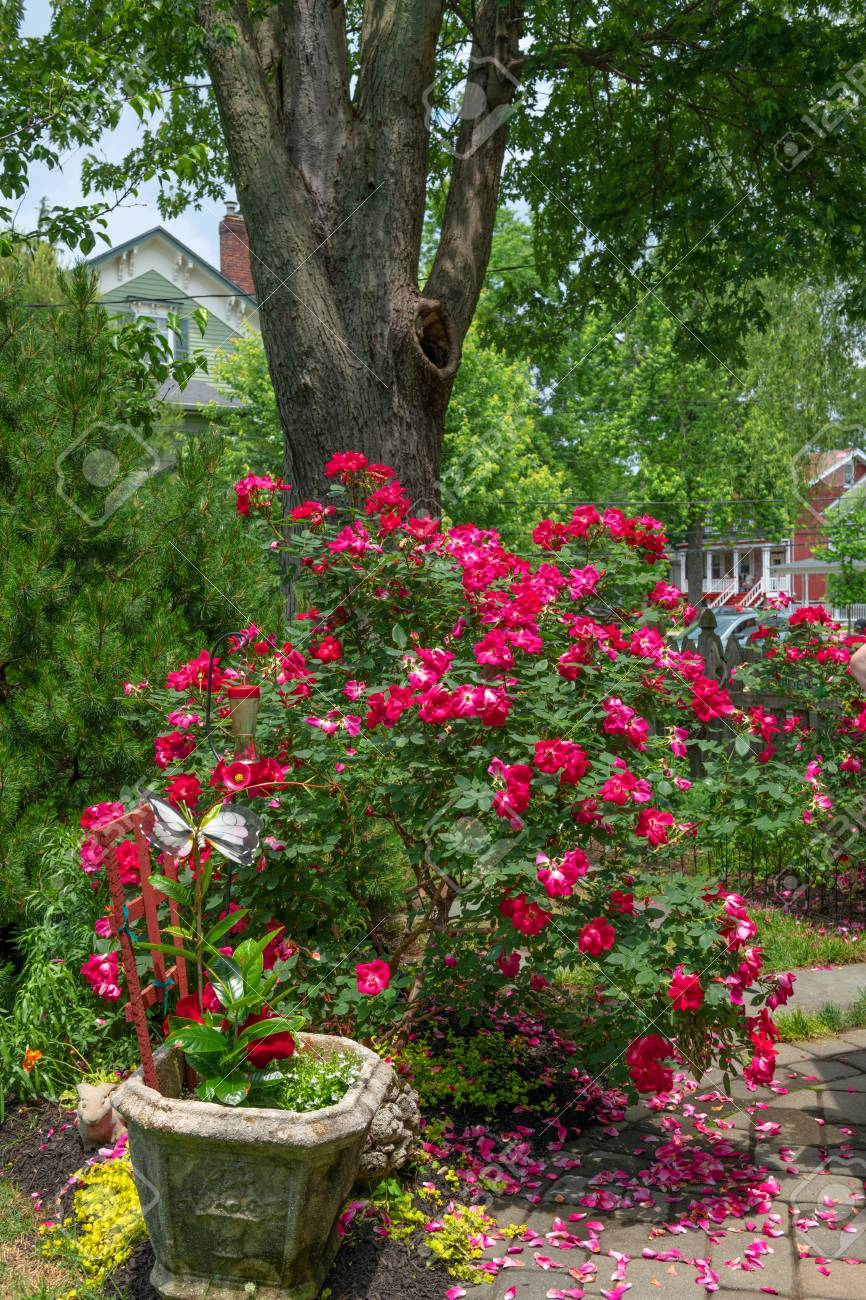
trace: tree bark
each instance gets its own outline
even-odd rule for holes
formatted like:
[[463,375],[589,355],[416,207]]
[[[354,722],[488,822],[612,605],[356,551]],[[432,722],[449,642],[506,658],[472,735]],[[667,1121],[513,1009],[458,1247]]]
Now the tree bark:
[[704,549],[705,529],[703,521],[694,521],[686,527],[686,542],[687,546],[686,561],[687,591],[689,602],[699,610],[704,602],[703,584],[704,578]]
[[252,22],[246,1],[200,0],[196,11],[207,36],[207,58],[242,213],[246,219],[263,339],[285,437],[285,476],[296,488],[288,503],[321,495],[323,463],[337,450],[355,449],[395,467],[417,514],[436,513],[444,419],[465,333],[473,316],[489,258],[507,133],[507,113],[518,83],[507,67],[518,58],[522,5],[482,0],[475,6],[467,93],[484,98],[484,119],[466,117],[452,147],[454,162],[439,251],[426,286],[419,286],[418,272],[426,199],[431,92],[444,0],[366,0],[357,77],[352,94],[343,4],[322,0],[297,0],[274,7],[266,19]]

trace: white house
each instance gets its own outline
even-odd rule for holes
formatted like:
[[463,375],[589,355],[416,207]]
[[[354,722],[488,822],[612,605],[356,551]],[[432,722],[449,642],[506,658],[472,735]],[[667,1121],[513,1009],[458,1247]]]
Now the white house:
[[[221,269],[217,269],[160,225],[88,259],[98,276],[101,300],[118,313],[150,317],[165,334],[177,359],[199,350],[211,360],[218,349],[227,350],[240,332],[258,328],[258,313],[251,273],[246,226],[234,203],[229,203],[219,228]],[[183,410],[185,427],[193,429],[202,425],[201,408],[207,404],[230,405],[232,400],[219,390],[207,373],[199,372],[181,392],[173,382],[160,395]],[[208,323],[203,337],[191,316],[198,307],[207,309]],[[179,329],[168,331],[168,313],[178,316]]]

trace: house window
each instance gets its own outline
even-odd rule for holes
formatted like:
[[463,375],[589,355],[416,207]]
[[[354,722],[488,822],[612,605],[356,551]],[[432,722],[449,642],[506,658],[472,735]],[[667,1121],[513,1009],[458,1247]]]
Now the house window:
[[712,579],[717,580],[723,578],[723,557],[721,552],[711,552],[711,575]]
[[853,457],[846,462],[844,469],[844,485],[846,488],[851,486],[854,481],[854,466]]

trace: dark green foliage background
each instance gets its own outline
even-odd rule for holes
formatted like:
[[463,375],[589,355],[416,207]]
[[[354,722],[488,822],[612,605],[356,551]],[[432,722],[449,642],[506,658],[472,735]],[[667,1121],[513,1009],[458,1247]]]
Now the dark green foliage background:
[[[226,630],[243,626],[269,607],[257,545],[238,528],[219,467],[222,446],[217,438],[181,439],[173,463],[148,477],[104,520],[106,489],[86,483],[81,471],[88,449],[105,448],[117,457],[122,476],[152,470],[158,456],[156,387],[168,369],[148,330],[116,326],[95,302],[95,289],[84,268],[59,276],[44,248],[35,259],[6,261],[0,268],[0,812],[0,924],[16,918],[35,874],[39,832],[99,799],[116,798],[122,787],[153,774],[152,732],[132,721],[123,694],[124,681],[162,683],[167,666]],[[56,301],[53,309],[27,307],[36,302]]]

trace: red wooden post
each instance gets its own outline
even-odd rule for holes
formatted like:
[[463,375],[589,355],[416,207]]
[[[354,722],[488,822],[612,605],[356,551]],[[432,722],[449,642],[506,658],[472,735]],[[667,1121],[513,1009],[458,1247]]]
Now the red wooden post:
[[[145,1009],[157,1002],[160,987],[167,1002],[169,984],[175,984],[181,997],[188,992],[186,965],[179,953],[171,966],[167,968],[164,954],[150,951],[155,977],[143,990],[136,966],[131,924],[144,916],[148,942],[163,943],[157,908],[166,898],[151,883],[150,848],[146,834],[153,823],[153,814],[146,804],[93,831],[97,840],[107,850],[104,858],[112,905],[111,932],[118,937],[128,994],[125,1017],[134,1024],[146,1085],[158,1089]],[[142,892],[127,902],[112,844],[130,832],[134,834]],[[168,898],[169,912],[173,928],[179,924],[178,904]],[[167,878],[177,879],[177,863],[171,860],[164,871]],[[173,947],[180,949],[183,941],[176,935],[172,937]]]

